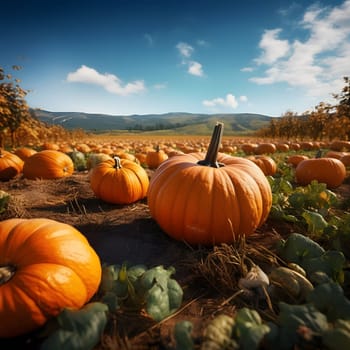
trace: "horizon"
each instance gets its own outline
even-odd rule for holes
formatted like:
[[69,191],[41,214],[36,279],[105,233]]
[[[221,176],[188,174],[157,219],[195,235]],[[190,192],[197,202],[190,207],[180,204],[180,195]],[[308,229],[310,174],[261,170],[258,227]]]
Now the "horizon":
[[[202,0],[198,3],[184,0],[105,0],[96,1],[70,0],[20,0],[2,4],[3,19],[0,23],[2,52],[0,65],[9,73],[20,80],[21,87],[30,91],[26,97],[29,107],[52,111],[63,111],[94,114],[125,115],[165,114],[180,110],[195,114],[218,114],[247,113],[278,117],[289,111],[299,114],[312,110],[321,102],[334,104],[333,94],[339,94],[344,86],[344,76],[350,76],[350,0],[296,1],[283,0],[236,2],[229,0]],[[21,71],[11,72],[12,65],[22,66]]]

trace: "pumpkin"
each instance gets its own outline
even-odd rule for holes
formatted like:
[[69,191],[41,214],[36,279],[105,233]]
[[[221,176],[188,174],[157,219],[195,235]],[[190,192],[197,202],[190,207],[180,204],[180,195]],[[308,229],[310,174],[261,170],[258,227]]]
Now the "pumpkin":
[[306,155],[298,154],[293,154],[295,155],[290,155],[287,159],[287,163],[295,167],[302,161],[310,158]]
[[0,180],[3,181],[7,181],[13,178],[22,172],[23,168],[23,163],[24,163],[22,159],[16,155],[10,152],[6,151],[0,149]]
[[277,169],[277,165],[273,158],[270,157],[266,155],[250,155],[252,156],[247,156],[246,158],[254,162],[263,172],[266,176],[272,176],[276,173]]
[[146,157],[146,162],[147,166],[151,169],[156,169],[161,163],[167,159],[168,159],[168,155],[162,150],[160,149],[158,145],[157,144],[156,150],[152,151],[148,151]]
[[151,215],[166,234],[178,240],[182,240],[192,244],[201,244],[208,245],[233,242],[237,236],[252,234],[266,220],[272,206],[272,193],[268,180],[260,168],[253,162],[245,158],[232,156],[218,152],[222,135],[223,123],[218,123],[215,127],[207,153],[198,152],[174,156],[163,162],[154,172],[151,176],[147,199]]
[[85,154],[81,152],[76,149],[74,149],[66,154],[72,159],[74,166],[74,170],[78,171],[82,171],[87,169],[86,160]]
[[52,150],[44,150],[36,153],[32,155],[32,156],[25,160],[23,168],[23,174],[25,178],[32,179],[55,179],[69,176],[73,174],[74,170],[74,164],[71,158],[66,154],[60,151]]
[[328,188],[336,188],[342,184],[346,176],[346,167],[339,159],[326,157],[319,158],[313,158],[304,160],[300,162],[297,166],[295,170],[295,176],[297,183],[303,185],[307,185],[311,183],[311,181],[316,180],[321,183],[325,183]]
[[85,237],[80,232],[70,225],[46,218],[22,219],[15,218],[4,220],[0,224],[0,338],[19,336],[32,331],[45,324],[48,319],[57,315],[66,307],[80,308],[91,299],[98,289],[101,280],[102,272],[101,264],[98,256]]
[[348,154],[344,154],[339,160],[346,166],[344,167],[349,167],[350,165],[350,153],[346,153]]
[[98,164],[102,162],[107,160],[111,160],[112,158],[111,156],[104,153],[90,153],[87,158],[86,165],[87,165],[87,169],[89,170],[93,168]]
[[29,157],[37,152],[35,149],[27,147],[20,147],[14,151],[14,155],[15,154],[19,157],[24,161]]
[[100,163],[91,169],[89,176],[91,188],[96,196],[106,202],[114,204],[129,204],[144,198],[146,196],[149,184],[149,180],[148,175],[144,168],[135,162],[125,159],[121,159],[118,157],[114,157],[114,158]]
[[254,151],[254,153],[258,155],[275,153],[277,149],[275,144],[273,143],[265,142],[267,143],[261,143],[257,145]]

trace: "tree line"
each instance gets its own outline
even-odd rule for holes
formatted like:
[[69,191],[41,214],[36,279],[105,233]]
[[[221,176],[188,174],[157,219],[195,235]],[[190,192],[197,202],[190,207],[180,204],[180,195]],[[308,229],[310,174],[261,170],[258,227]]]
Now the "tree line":
[[332,94],[337,103],[333,105],[321,101],[312,111],[305,112],[301,116],[291,111],[288,111],[278,118],[272,118],[268,126],[257,131],[256,135],[262,137],[278,138],[290,140],[291,139],[321,141],[339,139],[346,140],[350,140],[350,81],[349,77],[343,77],[345,85],[339,94]]
[[[59,140],[65,140],[70,141],[81,138],[86,133],[81,129],[69,131],[58,125],[49,125],[39,120],[35,115],[34,110],[30,109],[25,98],[29,91],[24,89],[20,85],[20,80],[16,78],[11,74],[5,72],[4,68],[0,67],[0,148],[4,148],[7,146],[13,148],[20,145],[35,145],[43,141],[51,141],[55,142]],[[11,66],[14,72],[20,70],[21,66]]]

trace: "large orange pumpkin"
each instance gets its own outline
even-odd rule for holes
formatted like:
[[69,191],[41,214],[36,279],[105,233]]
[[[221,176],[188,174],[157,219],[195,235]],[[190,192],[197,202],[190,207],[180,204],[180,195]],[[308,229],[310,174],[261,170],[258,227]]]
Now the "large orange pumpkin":
[[250,235],[266,220],[272,206],[272,195],[269,183],[261,169],[253,162],[245,158],[232,156],[218,152],[221,140],[223,124],[218,123],[215,127],[211,141],[206,155],[200,152],[173,156],[161,164],[151,176],[149,189],[147,197],[151,215],[165,232],[172,237],[179,240],[183,240],[191,244],[203,244],[207,245],[233,242],[235,238],[241,235]]
[[9,180],[13,178],[22,172],[23,168],[23,163],[24,163],[22,159],[16,155],[10,152],[3,150],[0,149],[0,179],[1,181],[5,181]]
[[106,202],[114,204],[129,204],[144,198],[146,196],[149,184],[149,179],[147,173],[144,168],[135,162],[125,159],[121,159],[118,157],[113,157],[115,158],[100,163],[90,170],[90,174],[89,176],[91,188],[96,196]]
[[73,174],[74,170],[74,164],[71,158],[66,154],[60,151],[52,150],[44,150],[34,154],[25,160],[23,168],[23,174],[25,178],[32,179],[55,179],[69,176]]
[[297,166],[295,170],[295,177],[298,184],[306,185],[312,182],[310,181],[316,180],[321,183],[326,183],[328,188],[336,188],[342,184],[346,176],[346,167],[339,159],[326,157],[322,157],[320,158],[313,158],[304,160],[300,162]]
[[98,256],[85,237],[73,227],[67,224],[43,218],[36,218],[32,219],[10,219],[0,222],[0,338],[13,337],[30,332],[43,325],[50,318],[57,315],[66,307],[80,308],[91,299],[96,292],[101,280],[101,264]]

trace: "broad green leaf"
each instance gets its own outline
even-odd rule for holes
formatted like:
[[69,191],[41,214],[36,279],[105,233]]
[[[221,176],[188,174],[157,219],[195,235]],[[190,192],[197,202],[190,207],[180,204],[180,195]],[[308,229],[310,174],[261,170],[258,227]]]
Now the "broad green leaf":
[[107,314],[108,308],[105,304],[98,302],[93,302],[86,305],[81,310],[65,309],[56,317],[60,328],[55,331],[47,338],[43,342],[40,349],[43,350],[91,350],[99,343],[107,322]]
[[315,234],[321,234],[328,224],[321,214],[307,210],[305,210],[302,214],[302,216],[305,220],[308,226],[308,232]]

